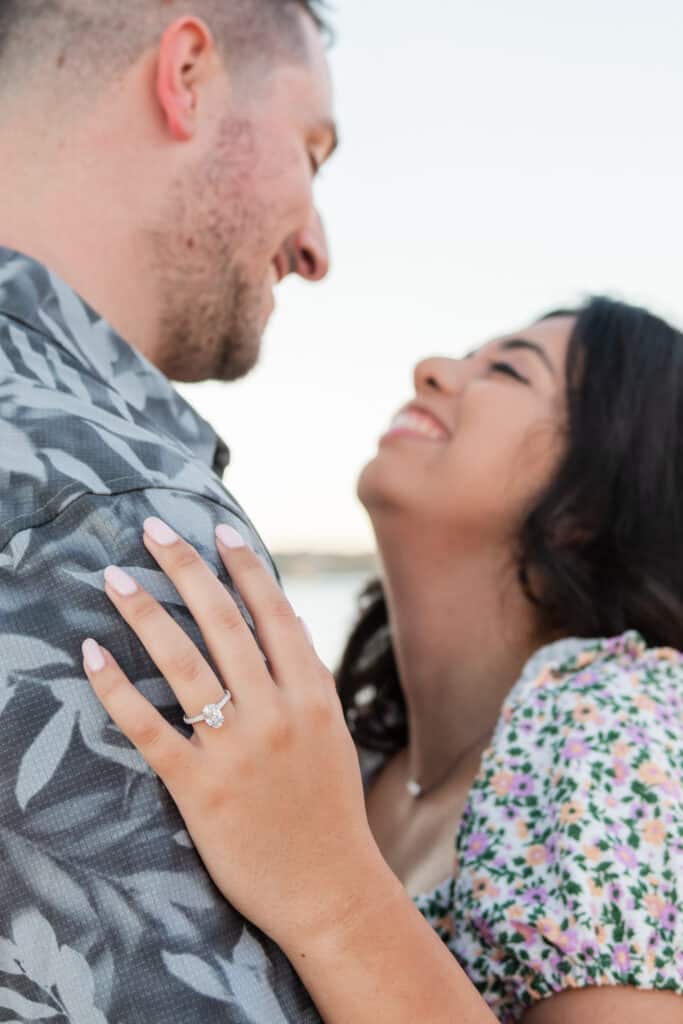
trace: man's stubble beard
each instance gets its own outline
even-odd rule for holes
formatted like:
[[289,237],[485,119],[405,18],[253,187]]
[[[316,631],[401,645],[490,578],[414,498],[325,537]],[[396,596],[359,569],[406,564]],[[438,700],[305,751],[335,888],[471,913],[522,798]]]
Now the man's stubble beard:
[[181,382],[212,380],[231,381],[245,376],[258,362],[264,325],[265,280],[255,280],[240,263],[237,253],[245,247],[259,251],[259,230],[266,212],[255,201],[248,205],[241,190],[252,151],[250,133],[243,122],[221,126],[222,144],[172,188],[163,223],[174,227],[152,234],[153,270],[158,281],[161,306],[160,335],[156,364],[169,379]]
[[182,268],[166,274],[162,281],[162,341],[157,365],[169,379],[180,382],[197,382],[207,380],[233,381],[245,376],[254,368],[260,356],[262,291],[245,280],[238,267],[233,265],[223,277],[219,287],[208,273],[205,279],[183,272]]

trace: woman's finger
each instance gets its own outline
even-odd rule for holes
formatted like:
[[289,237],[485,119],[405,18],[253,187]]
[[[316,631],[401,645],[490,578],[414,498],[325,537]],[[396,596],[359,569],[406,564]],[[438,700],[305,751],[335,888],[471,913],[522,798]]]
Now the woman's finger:
[[175,778],[186,771],[189,760],[194,754],[191,743],[178,733],[131,683],[111,655],[94,640],[88,639],[83,644],[83,663],[86,674],[98,699],[122,732],[138,750],[145,760],[166,785],[171,787]]
[[138,637],[154,662],[173,690],[188,717],[199,715],[207,704],[216,703],[222,698],[224,687],[190,638],[168,613],[129,575],[119,568],[111,566],[105,570],[106,593],[118,611]]
[[144,522],[144,545],[175,586],[200,629],[212,658],[226,685],[234,693],[236,701],[246,707],[250,700],[262,703],[265,691],[269,691],[273,684],[262,654],[241,612],[230,594],[193,547],[157,518],[150,518]]
[[280,685],[291,690],[306,687],[314,680],[314,685],[320,686],[322,674],[332,679],[315,652],[302,621],[298,618],[286,596],[256,555],[244,542],[240,535],[229,526],[219,526],[216,531],[219,553],[244,602],[253,617],[259,639],[268,658],[273,674]]

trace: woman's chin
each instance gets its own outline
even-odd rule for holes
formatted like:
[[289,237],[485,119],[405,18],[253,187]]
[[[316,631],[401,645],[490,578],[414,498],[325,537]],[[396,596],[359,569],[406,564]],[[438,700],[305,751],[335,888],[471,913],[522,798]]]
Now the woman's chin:
[[378,482],[377,478],[378,476],[377,457],[373,457],[362,469],[357,482],[356,494],[362,504],[368,512],[376,497]]
[[410,496],[407,492],[405,479],[395,472],[395,467],[388,466],[380,454],[372,459],[362,470],[358,480],[357,489],[357,496],[373,522],[373,517],[387,512],[405,510],[410,502]]

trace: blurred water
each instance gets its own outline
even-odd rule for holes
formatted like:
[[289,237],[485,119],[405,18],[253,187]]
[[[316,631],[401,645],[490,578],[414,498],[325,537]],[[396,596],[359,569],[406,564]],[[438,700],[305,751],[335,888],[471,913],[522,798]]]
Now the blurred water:
[[365,573],[338,573],[322,573],[311,576],[282,577],[285,590],[297,613],[307,624],[313,635],[319,656],[331,670],[335,669],[354,620],[355,621],[358,595],[369,578]]

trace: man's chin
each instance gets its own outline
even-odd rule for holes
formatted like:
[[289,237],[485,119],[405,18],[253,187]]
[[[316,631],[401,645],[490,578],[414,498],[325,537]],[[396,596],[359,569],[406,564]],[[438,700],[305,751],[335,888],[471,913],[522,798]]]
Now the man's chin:
[[235,350],[234,346],[222,354],[220,360],[212,362],[196,360],[192,366],[185,363],[181,365],[176,361],[172,367],[159,367],[172,382],[180,384],[200,383],[213,380],[227,383],[237,381],[247,376],[257,365],[260,355],[260,343],[249,351]]
[[237,348],[233,345],[224,353],[220,364],[212,378],[228,383],[240,380],[247,376],[258,364],[261,353],[261,339],[247,346],[241,346]]

